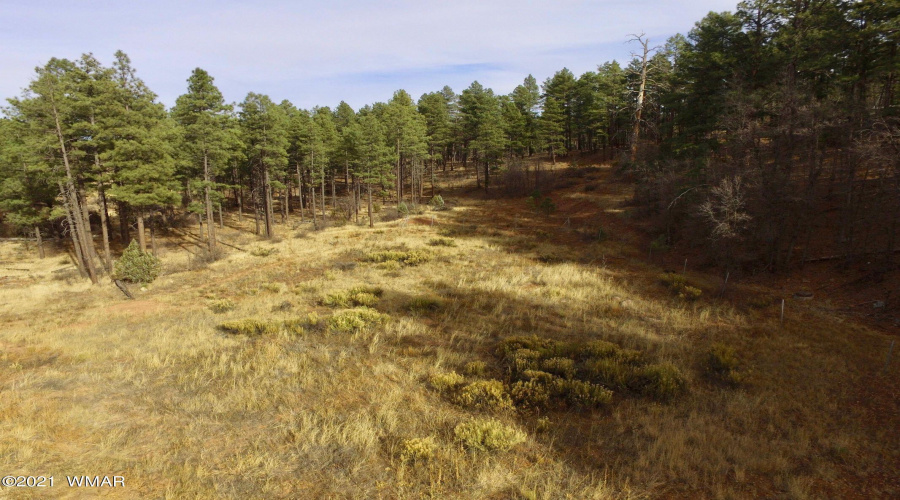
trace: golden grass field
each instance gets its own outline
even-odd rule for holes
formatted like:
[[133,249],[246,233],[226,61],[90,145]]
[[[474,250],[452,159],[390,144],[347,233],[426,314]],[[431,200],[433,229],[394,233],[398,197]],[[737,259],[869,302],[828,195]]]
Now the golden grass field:
[[[379,224],[373,229],[353,224],[313,231],[309,224],[279,227],[281,241],[267,242],[234,227],[221,230],[223,241],[254,252],[227,249],[225,258],[207,265],[189,261],[192,245],[170,238],[161,246],[164,274],[129,301],[110,283],[94,287],[71,271],[51,272],[71,265],[59,250],[40,261],[24,243],[0,243],[0,382],[0,471],[5,475],[56,476],[54,488],[2,488],[0,498],[488,498],[492,499],[721,498],[900,498],[900,352],[886,371],[882,371],[891,338],[808,303],[788,299],[786,321],[779,324],[779,298],[762,289],[732,289],[728,300],[716,298],[719,279],[688,271],[686,280],[704,293],[695,302],[677,298],[658,281],[661,269],[648,262],[623,230],[598,243],[578,241],[563,209],[548,217],[529,210],[522,199],[484,200],[460,196],[452,209]],[[513,383],[497,348],[505,337],[531,335],[568,342],[607,340],[657,363],[672,363],[684,376],[687,391],[667,402],[614,388],[611,403],[595,410],[557,404],[535,409],[469,405],[440,392],[430,380],[455,370],[469,382],[492,379]],[[505,451],[474,450],[461,442],[454,429],[476,417],[491,417],[525,433],[525,440]],[[709,379],[703,364],[713,344],[734,349],[742,381],[732,386]],[[360,285],[381,289],[360,299],[385,316],[367,326],[341,326],[351,305],[334,298]],[[555,194],[558,204],[591,202],[603,216],[624,225],[619,197],[572,190]],[[124,476],[124,488],[70,488],[65,475]],[[259,335],[226,333],[219,325],[250,319],[266,326]],[[379,251],[420,252],[424,262],[368,261]]]

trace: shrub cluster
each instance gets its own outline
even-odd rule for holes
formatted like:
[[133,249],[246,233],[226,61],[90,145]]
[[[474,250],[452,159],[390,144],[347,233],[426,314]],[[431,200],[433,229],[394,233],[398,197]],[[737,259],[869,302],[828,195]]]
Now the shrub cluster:
[[254,336],[275,334],[283,330],[289,333],[297,335],[301,335],[305,333],[305,327],[315,325],[310,318],[302,319],[290,319],[282,321],[264,321],[253,318],[245,318],[245,319],[223,322],[217,327],[223,331],[230,334]]
[[671,292],[680,299],[688,301],[693,301],[699,299],[702,295],[702,290],[689,284],[684,276],[676,273],[669,272],[660,275],[660,280],[663,285],[670,289]]
[[599,340],[582,343],[569,343],[533,336],[529,337],[510,337],[500,343],[498,353],[514,381],[510,393],[515,404],[522,407],[539,409],[555,402],[585,408],[605,406],[610,403],[612,395],[611,389],[634,393],[664,401],[671,400],[687,390],[687,380],[678,368],[668,363],[649,363],[643,352],[624,348],[610,342]]
[[236,304],[231,300],[226,298],[226,299],[211,300],[208,304],[209,309],[213,312],[217,314],[228,312],[236,308]]
[[379,263],[392,262],[396,262],[408,266],[415,266],[430,261],[432,257],[430,253],[422,250],[404,251],[395,251],[386,251],[374,252],[367,255],[363,260],[367,262]]
[[379,298],[383,295],[383,290],[377,287],[363,286],[359,286],[348,290],[331,293],[321,300],[322,304],[327,306],[344,308],[361,306],[366,307],[372,307],[377,303]]
[[157,257],[151,254],[141,251],[136,241],[133,239],[120,258],[115,262],[113,278],[134,283],[149,283],[155,280],[159,276],[161,269],[161,262]]
[[250,249],[249,253],[254,256],[261,257],[267,257],[274,254],[278,253],[279,250],[276,248],[253,247],[255,248]]
[[495,419],[476,418],[459,424],[454,428],[455,437],[468,448],[473,450],[490,451],[505,451],[525,441],[527,436],[525,432],[516,427],[507,425],[500,421]]
[[429,240],[428,243],[431,246],[439,246],[452,247],[456,247],[457,245],[454,239],[446,237],[437,237]]
[[720,343],[712,345],[707,353],[704,366],[707,376],[714,381],[734,387],[740,385],[744,379],[744,373],[739,370],[740,363],[735,350],[731,347]]
[[356,332],[386,322],[388,318],[388,316],[368,307],[359,307],[338,312],[328,319],[328,326],[330,330],[341,332]]
[[433,437],[429,437],[423,438],[418,438],[406,439],[401,443],[399,457],[402,462],[409,463],[419,463],[426,462],[433,458],[437,446]]
[[444,210],[447,208],[443,199],[441,195],[436,195],[429,201],[429,205],[431,206],[433,210],[439,211],[440,210]]

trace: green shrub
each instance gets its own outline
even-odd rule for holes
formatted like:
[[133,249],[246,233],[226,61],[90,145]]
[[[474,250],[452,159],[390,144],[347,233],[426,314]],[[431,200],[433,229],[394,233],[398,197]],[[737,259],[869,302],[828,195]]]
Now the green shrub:
[[472,361],[467,363],[464,367],[464,371],[467,375],[474,376],[481,376],[485,373],[486,369],[486,363],[482,361]]
[[702,296],[702,290],[698,288],[690,286],[685,286],[677,294],[679,298],[688,301],[694,301],[698,299]]
[[[521,380],[517,382],[511,387],[510,392],[512,399],[517,407],[529,409],[540,409],[546,407],[550,399],[551,395],[547,385],[540,379],[537,378],[528,380]],[[552,375],[546,374],[553,379]]]
[[517,349],[509,358],[509,363],[514,372],[518,373],[539,368],[539,361],[541,356],[540,352],[529,349]]
[[513,408],[512,401],[509,395],[505,391],[503,383],[498,380],[479,380],[462,387],[452,398],[453,402],[467,408],[472,409],[499,411],[508,410]]
[[640,394],[664,401],[669,401],[682,394],[686,391],[687,385],[686,379],[677,367],[669,363],[661,363],[648,365],[636,371],[635,376],[632,380],[633,388]]
[[440,393],[447,393],[455,391],[465,383],[465,378],[454,371],[443,373],[436,373],[429,376],[429,385]]
[[660,280],[662,284],[669,288],[672,294],[683,300],[690,301],[694,301],[702,296],[702,290],[688,284],[684,276],[670,272],[660,275]]
[[430,436],[425,438],[419,438],[407,439],[402,442],[400,446],[400,461],[408,463],[418,463],[425,462],[433,458],[435,450],[437,446],[433,437]]
[[441,237],[433,238],[428,241],[428,245],[433,246],[457,247],[456,241],[451,238]]
[[353,307],[357,306],[372,307],[377,303],[379,298],[383,293],[382,288],[363,286],[359,286],[349,290],[336,292],[327,295],[321,302],[324,305],[332,307]]
[[407,266],[415,266],[430,261],[432,257],[431,253],[421,250],[416,250],[412,251],[386,251],[374,252],[367,255],[363,260],[368,262],[379,263],[383,263],[391,261],[397,262]]
[[543,371],[565,378],[572,378],[575,373],[575,362],[571,359],[559,357],[553,357],[555,358],[546,359],[541,362],[541,367]]
[[589,408],[594,408],[608,405],[612,399],[612,391],[602,386],[585,381],[574,379],[562,380],[564,379],[558,379],[554,382],[553,391],[571,405]]
[[397,209],[398,213],[404,216],[409,216],[410,212],[409,208],[406,203],[401,201],[397,206]]
[[516,427],[507,425],[495,419],[476,418],[472,420],[458,424],[454,429],[454,433],[457,439],[470,449],[486,451],[505,451],[525,441],[527,436],[524,432]]
[[619,346],[613,343],[601,340],[588,341],[578,352],[583,358],[609,358],[615,356],[619,350]]
[[335,314],[328,319],[328,326],[331,330],[343,332],[353,332],[362,330],[372,326],[386,322],[388,316],[372,309],[365,307],[358,308],[341,311]]
[[650,247],[652,251],[661,252],[669,251],[670,247],[665,234],[658,237],[651,242]]
[[301,319],[290,319],[284,321],[283,325],[286,331],[289,333],[297,335],[303,335],[305,332],[305,327],[309,322]]
[[276,248],[253,247],[255,248],[250,249],[249,253],[254,256],[261,257],[267,257],[276,254],[279,250]]
[[438,311],[441,306],[441,302],[439,298],[423,296],[424,297],[416,297],[410,300],[406,305],[407,310],[414,314],[424,314]]
[[615,353],[615,359],[622,364],[633,366],[637,366],[645,363],[646,357],[644,353],[638,350],[626,349],[621,349]]
[[585,363],[585,368],[588,376],[593,380],[605,386],[619,389],[623,389],[628,387],[633,376],[634,369],[621,363],[616,359],[596,359],[590,360]]
[[534,335],[529,337],[517,336],[507,338],[500,342],[499,353],[504,356],[508,356],[516,351],[520,349],[527,349],[535,351],[539,353],[540,357],[551,357],[563,355],[568,351],[567,346],[551,339],[544,338]]
[[226,299],[213,300],[209,302],[208,306],[211,311],[217,314],[228,312],[235,309],[236,305],[232,300],[226,298]]
[[731,347],[724,344],[717,343],[712,346],[707,353],[705,363],[705,370],[708,376],[715,381],[719,382],[732,386],[738,386],[744,379],[744,374],[739,371],[739,360],[735,350]]
[[251,318],[225,322],[219,325],[219,329],[227,333],[253,336],[267,334],[276,334],[279,330],[279,324],[276,322],[266,322]]
[[446,208],[445,203],[441,195],[436,195],[429,201],[429,205],[431,206],[433,210],[445,210]]
[[161,269],[161,262],[157,257],[145,252],[141,251],[136,241],[133,239],[120,258],[115,262],[113,278],[134,283],[149,283],[155,280],[159,276]]
[[521,374],[521,379],[529,381],[533,380],[543,384],[549,384],[553,382],[557,377],[552,374],[548,373],[544,371],[536,370],[524,370]]

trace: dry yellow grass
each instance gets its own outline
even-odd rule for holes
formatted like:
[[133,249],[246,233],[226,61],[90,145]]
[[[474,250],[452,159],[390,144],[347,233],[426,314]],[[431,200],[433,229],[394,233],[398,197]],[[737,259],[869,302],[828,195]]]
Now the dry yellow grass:
[[[0,472],[15,475],[55,475],[53,490],[2,489],[1,496],[80,498],[98,493],[64,486],[65,475],[121,475],[127,487],[103,492],[111,498],[754,498],[887,497],[900,495],[895,475],[898,462],[897,362],[881,375],[888,337],[795,303],[783,327],[772,309],[742,311],[717,300],[679,301],[654,283],[658,270],[628,259],[600,262],[595,253],[620,254],[624,244],[616,239],[585,248],[554,247],[555,235],[531,232],[533,215],[522,209],[516,230],[487,225],[482,213],[500,202],[469,202],[453,211],[435,213],[436,225],[391,222],[370,229],[353,225],[289,235],[278,243],[256,242],[248,235],[225,229],[223,238],[242,247],[276,247],[276,254],[261,257],[233,250],[222,261],[200,266],[174,245],[162,251],[167,272],[130,303],[111,285],[92,287],[80,279],[52,280],[50,270],[61,267],[62,255],[34,261],[17,244],[1,244],[3,259],[32,270],[33,277],[0,287]],[[442,372],[474,373],[467,380],[505,378],[495,349],[505,336],[533,334],[564,341],[607,340],[678,366],[688,377],[688,393],[667,405],[618,392],[607,410],[492,411],[463,408],[429,387],[429,375]],[[321,298],[364,285],[384,289],[375,306],[389,321],[346,332],[330,328],[327,319],[340,310],[323,305]],[[505,452],[470,451],[453,434],[457,425],[476,417],[492,417],[528,432],[526,441]],[[746,381],[735,390],[707,380],[702,370],[703,355],[714,342],[734,347],[744,366]],[[246,319],[303,324],[302,334],[284,328],[259,336],[228,335],[216,327],[223,322]],[[372,251],[428,249],[433,258],[412,268],[364,261]],[[436,308],[412,313],[409,303],[420,296],[440,299]],[[429,442],[422,459],[410,459],[410,443]],[[554,251],[567,258],[541,263],[540,251]],[[225,299],[235,307],[215,313],[208,304]],[[456,246],[427,244],[438,236],[452,239]],[[541,241],[529,250],[520,246],[528,238]]]

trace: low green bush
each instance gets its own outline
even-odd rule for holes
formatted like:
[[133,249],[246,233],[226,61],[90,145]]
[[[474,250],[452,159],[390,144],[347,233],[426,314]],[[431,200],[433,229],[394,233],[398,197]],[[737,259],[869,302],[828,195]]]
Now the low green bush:
[[133,283],[149,283],[155,280],[159,276],[161,269],[161,262],[157,257],[151,254],[141,251],[136,241],[133,239],[122,255],[115,263],[113,277],[117,279]]
[[353,332],[358,331],[386,322],[388,318],[388,316],[377,311],[366,307],[361,307],[342,311],[336,313],[328,319],[328,326],[330,330],[341,332]]
[[451,238],[441,237],[436,237],[438,238],[433,238],[428,241],[428,245],[433,246],[456,247],[457,245],[456,241]]
[[659,363],[645,366],[635,372],[635,376],[632,380],[633,389],[643,395],[662,401],[670,401],[684,393],[687,388],[687,382],[684,376],[677,367],[669,363]]
[[238,320],[225,322],[219,325],[220,329],[227,333],[254,336],[266,334],[274,334],[278,332],[280,327],[279,322],[267,322],[252,318]]
[[512,385],[510,392],[511,397],[516,407],[527,409],[541,409],[547,406],[551,397],[551,393],[546,383],[541,379],[535,378],[528,380],[521,380]]
[[449,393],[455,391],[465,383],[465,378],[454,371],[443,373],[436,373],[429,376],[429,385],[434,389],[441,393]]
[[503,383],[498,380],[479,380],[464,386],[452,397],[452,402],[469,409],[499,411],[509,410],[513,408],[512,400],[505,390]]
[[705,370],[708,377],[717,382],[732,386],[738,386],[744,381],[744,375],[739,369],[740,363],[736,351],[731,347],[720,343],[716,343],[708,350],[705,361]]
[[414,266],[431,261],[432,255],[428,252],[423,250],[403,251],[386,251],[372,252],[362,259],[367,262],[379,263],[383,263],[391,261],[400,263],[407,266]]
[[575,362],[571,359],[559,357],[552,358],[546,359],[541,362],[541,369],[546,372],[556,375],[563,378],[572,378],[575,373]]
[[226,299],[211,300],[208,304],[209,309],[213,312],[217,314],[228,312],[235,309],[236,305],[232,300],[226,298]]
[[554,381],[553,388],[554,392],[571,405],[587,408],[595,408],[608,405],[612,399],[612,391],[602,386],[585,381],[574,379],[558,379]]
[[406,439],[401,443],[399,457],[402,462],[409,463],[421,463],[432,459],[437,446],[433,437],[429,437],[423,438],[418,438]]
[[526,440],[527,436],[523,431],[516,427],[508,425],[496,419],[477,418],[458,424],[454,430],[455,437],[469,449],[487,451],[506,451]]

